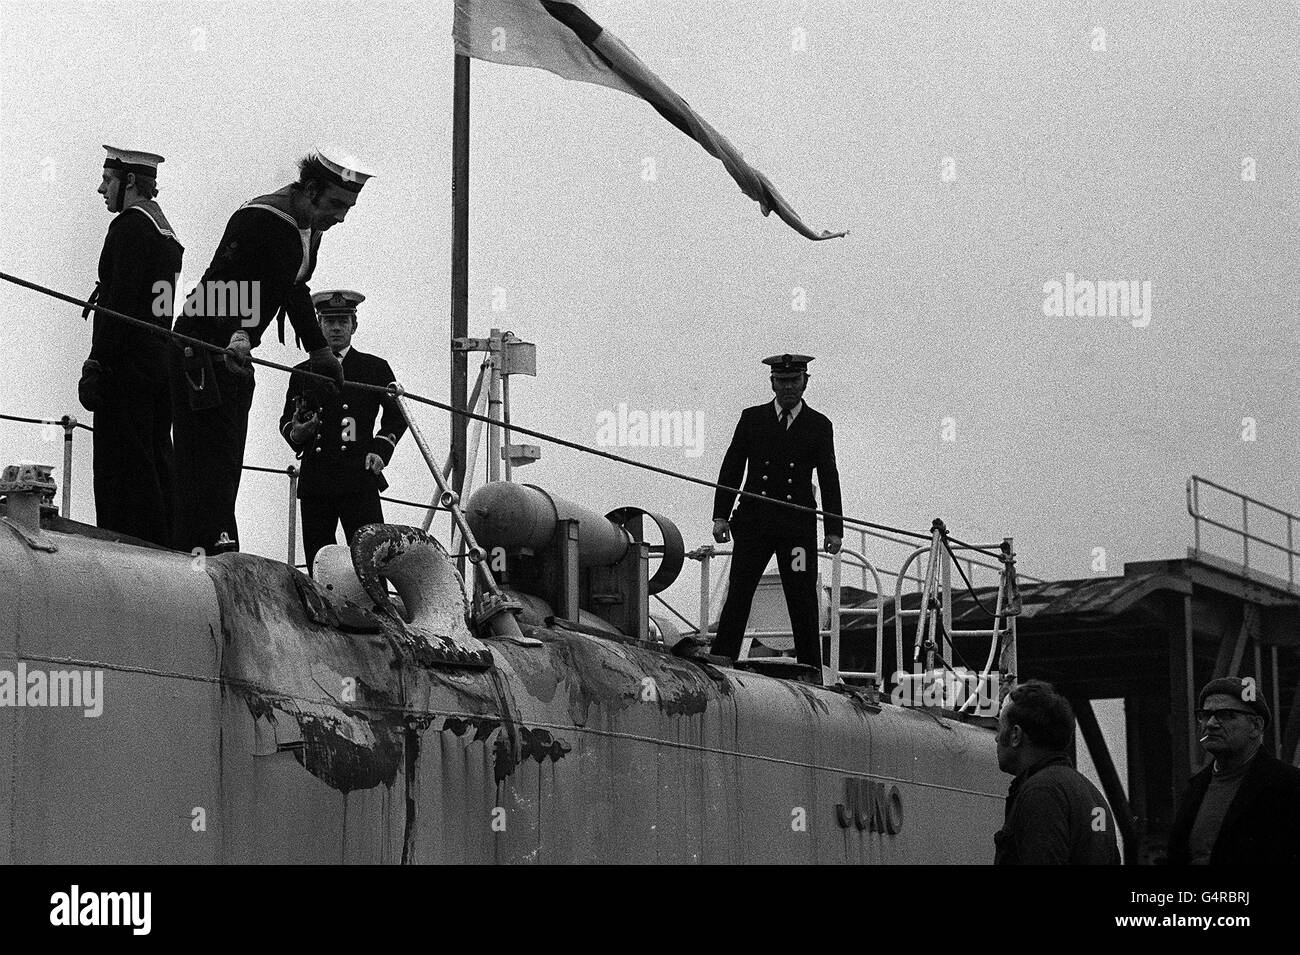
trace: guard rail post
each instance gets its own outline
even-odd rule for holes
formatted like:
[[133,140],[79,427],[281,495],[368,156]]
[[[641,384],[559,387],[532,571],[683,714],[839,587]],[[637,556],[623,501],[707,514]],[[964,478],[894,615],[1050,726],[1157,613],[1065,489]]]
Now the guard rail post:
[[708,634],[711,598],[710,590],[711,586],[710,565],[712,554],[712,548],[706,547],[701,549],[699,558],[701,565],[700,601],[699,618],[699,628],[701,634]]
[[[298,471],[294,465],[289,465],[286,470],[288,477],[288,489],[289,493],[288,508],[287,564],[291,567],[296,566],[296,519],[297,515],[296,498],[298,479]],[[309,566],[306,571],[312,572]]]
[[63,447],[63,475],[62,516],[66,519],[71,519],[71,497],[73,454],[73,433],[77,424],[75,417],[65,414],[60,422],[64,430]]
[[830,659],[831,663],[828,681],[824,681],[824,685],[834,686],[839,682],[841,641],[841,576],[842,564],[841,553],[838,549],[832,557],[830,611]]

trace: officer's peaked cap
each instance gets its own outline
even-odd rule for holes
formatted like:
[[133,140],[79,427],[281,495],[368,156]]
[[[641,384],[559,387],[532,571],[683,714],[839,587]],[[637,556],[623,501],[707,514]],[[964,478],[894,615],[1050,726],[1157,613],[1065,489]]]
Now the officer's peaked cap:
[[365,300],[365,296],[357,291],[343,289],[321,291],[312,295],[312,301],[318,314],[322,318],[334,315],[341,315],[352,318],[356,317],[357,306]]
[[771,366],[771,374],[806,373],[808,365],[815,358],[804,355],[793,355],[788,353],[764,358],[761,363]]

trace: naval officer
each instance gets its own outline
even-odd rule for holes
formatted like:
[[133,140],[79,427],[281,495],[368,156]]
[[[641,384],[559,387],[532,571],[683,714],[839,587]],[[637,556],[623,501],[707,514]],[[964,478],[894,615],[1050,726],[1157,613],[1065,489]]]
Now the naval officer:
[[239,549],[235,512],[254,386],[253,367],[247,360],[273,318],[278,320],[279,340],[284,343],[284,315],[288,316],[313,372],[333,379],[335,389],[342,386],[343,370],[316,322],[308,282],[314,270],[323,233],[343,221],[372,173],[334,151],[319,148],[300,161],[298,181],[246,203],[231,216],[214,258],[176,323],[177,331],[232,351],[235,358],[188,346],[169,348],[179,504],[176,547],[214,552]]
[[[97,526],[165,546],[170,543],[174,488],[171,403],[164,361],[167,345],[165,337],[98,313],[94,317],[90,355],[84,363],[78,389],[80,403],[93,414],[93,481]],[[104,145],[107,155],[99,189],[110,213],[114,213],[98,264],[98,280],[92,303],[171,329],[173,290],[182,264],[183,248],[154,197],[160,155]]]
[[[803,402],[811,356],[783,354],[762,360],[769,367],[774,400],[744,410],[721,466],[718,484],[737,489],[746,474],[743,490],[760,496],[813,508],[818,507],[811,477],[815,469],[823,495],[825,549],[833,554],[840,550],[843,526],[841,498],[831,421]],[[738,656],[757,585],[771,557],[775,554],[788,607],[798,661],[821,672],[821,647],[817,592],[816,516],[744,496],[732,516],[735,493],[720,489],[715,492],[713,536],[719,544],[734,539],[727,596],[711,652],[734,660]]]
[[[341,521],[346,541],[350,544],[358,527],[384,521],[379,492],[387,486],[382,474],[408,424],[393,396],[347,387],[338,395],[328,395],[311,380],[295,374],[290,380],[280,424],[281,433],[302,460],[298,491],[301,509],[303,546],[309,571],[320,548],[335,543],[336,527]],[[386,360],[351,347],[357,325],[357,306],[366,299],[360,292],[329,289],[311,297],[318,314],[320,328],[332,352],[340,358],[346,380],[385,387],[397,380]],[[382,410],[378,434],[374,425]],[[311,364],[305,361],[296,368],[307,369]]]

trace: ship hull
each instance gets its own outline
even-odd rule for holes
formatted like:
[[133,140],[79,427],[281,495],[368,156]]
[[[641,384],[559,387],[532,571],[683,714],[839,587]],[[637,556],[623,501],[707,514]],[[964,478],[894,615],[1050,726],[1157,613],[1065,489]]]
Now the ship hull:
[[8,532],[0,540],[0,669],[102,674],[101,710],[14,701],[0,710],[0,862],[29,863],[987,863],[1005,792],[989,728],[755,673],[703,667],[644,646],[582,633],[525,627],[527,641],[487,640],[494,663],[488,670],[432,663],[397,621],[371,615],[372,627],[340,628],[302,595],[305,579],[281,563],[239,553],[199,561],[177,554],[46,530],[50,552]]

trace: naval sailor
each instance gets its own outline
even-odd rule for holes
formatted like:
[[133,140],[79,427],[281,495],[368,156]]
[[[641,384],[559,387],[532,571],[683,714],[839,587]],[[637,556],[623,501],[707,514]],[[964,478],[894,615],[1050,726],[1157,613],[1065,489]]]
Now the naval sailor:
[[[91,354],[83,364],[78,390],[80,403],[93,414],[93,482],[97,526],[165,546],[171,542],[174,483],[171,404],[164,361],[167,345],[165,337],[97,312],[93,322]],[[99,191],[113,217],[98,264],[98,282],[91,299],[93,305],[120,312],[166,329],[171,329],[173,292],[182,263],[184,249],[156,200],[158,165],[165,160],[158,154],[104,145],[107,152]]]
[[815,469],[823,495],[825,550],[833,555],[840,549],[843,530],[840,489],[831,421],[803,402],[811,356],[783,354],[765,359],[775,400],[744,409],[722,463],[717,483],[725,487],[740,488],[759,497],[743,497],[732,515],[737,493],[720,489],[715,492],[713,536],[719,544],[734,540],[727,595],[712,648],[714,655],[735,659],[739,654],[756,588],[770,559],[775,554],[787,603],[798,661],[821,674],[821,649],[817,588],[816,515],[759,500],[764,497],[816,509],[817,503],[811,477]]
[[170,349],[179,504],[176,547],[193,552],[196,548],[208,552],[239,549],[235,512],[254,386],[253,366],[247,361],[273,317],[277,319],[280,342],[284,343],[284,318],[286,313],[302,348],[309,353],[309,370],[332,379],[334,388],[342,387],[343,369],[316,322],[308,282],[314,270],[323,233],[343,221],[372,173],[333,150],[318,148],[299,162],[299,178],[288,186],[245,203],[231,217],[213,259],[177,322],[177,330],[234,352],[234,358],[187,346]]
[[[309,572],[321,547],[335,543],[336,528],[341,521],[346,542],[350,544],[359,527],[384,520],[379,494],[387,485],[382,474],[408,424],[393,396],[345,386],[341,394],[328,395],[306,376],[294,375],[290,380],[280,424],[281,434],[302,460],[297,492],[300,501],[303,545]],[[361,293],[345,289],[317,292],[312,299],[318,314],[320,328],[331,350],[341,359],[346,381],[386,387],[396,380],[387,360],[352,348],[352,339],[357,327],[357,306],[366,299]],[[296,369],[307,370],[311,363],[303,362]],[[377,434],[374,424],[383,411]]]

